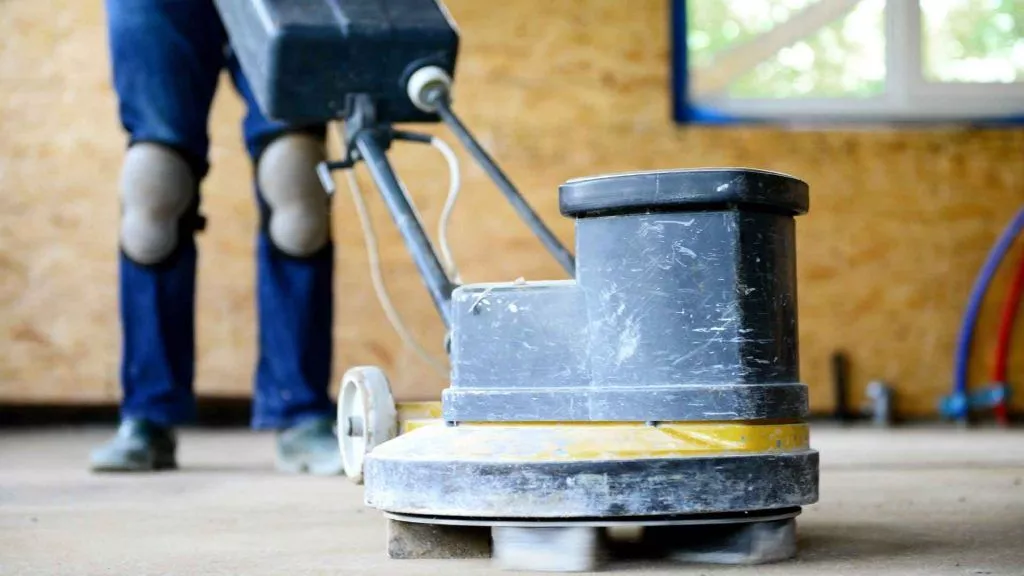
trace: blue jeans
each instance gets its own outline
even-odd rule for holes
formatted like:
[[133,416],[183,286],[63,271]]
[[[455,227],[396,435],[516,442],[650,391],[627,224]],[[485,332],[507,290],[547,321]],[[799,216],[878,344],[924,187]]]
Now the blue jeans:
[[[207,128],[210,109],[221,71],[227,70],[237,92],[248,107],[241,128],[248,153],[254,165],[267,144],[284,133],[302,130],[324,135],[324,126],[290,126],[264,117],[237,62],[228,49],[226,33],[211,0],[106,0],[111,62],[120,119],[130,144],[155,141],[177,150],[190,163],[199,183],[208,171],[209,136]],[[251,184],[262,219],[256,231],[258,338],[259,353],[255,373],[252,425],[256,428],[284,428],[310,418],[333,416],[335,408],[329,396],[333,313],[333,241],[309,258],[290,257],[274,247],[265,229],[268,209],[256,184]],[[119,297],[122,332],[121,384],[123,417],[145,418],[168,426],[194,420],[195,302],[197,251],[194,226],[183,230],[179,246],[169,258],[157,265],[141,265],[120,254],[119,271]],[[199,221],[197,200],[185,225]]]

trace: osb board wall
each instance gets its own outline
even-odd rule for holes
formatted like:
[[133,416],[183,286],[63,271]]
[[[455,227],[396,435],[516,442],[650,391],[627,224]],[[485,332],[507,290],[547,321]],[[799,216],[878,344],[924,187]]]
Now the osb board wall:
[[[464,36],[455,102],[469,124],[562,239],[572,242],[572,225],[557,214],[556,187],[568,178],[604,172],[671,167],[738,165],[785,171],[810,183],[813,209],[798,224],[802,374],[816,410],[831,409],[829,355],[838,348],[850,354],[856,404],[868,379],[883,378],[898,389],[900,408],[910,415],[933,415],[938,399],[950,389],[956,330],[974,276],[999,230],[1024,200],[1024,132],[1019,130],[793,131],[770,128],[676,128],[669,120],[667,2],[660,0],[505,1],[447,0]],[[61,0],[9,0],[0,5],[0,345],[0,401],[100,402],[118,399],[115,232],[117,219],[116,184],[123,143],[109,86],[102,3]],[[237,130],[243,110],[226,82],[211,117],[213,170],[203,188],[210,227],[201,237],[198,391],[209,396],[248,394],[254,356],[253,247],[255,212],[250,193],[250,170]],[[434,398],[445,383],[394,336],[370,289],[365,252],[348,196],[336,197],[337,278],[336,374],[355,364],[382,364],[402,398]],[[465,191],[452,223],[451,242],[466,281],[561,278],[562,274],[477,168],[462,153]],[[410,328],[433,353],[441,353],[442,328],[390,220],[362,173],[371,202],[389,289]],[[402,146],[396,152],[397,164],[432,231],[447,182],[443,162],[435,152]],[[971,373],[975,385],[987,377],[999,300],[987,301]],[[1020,323],[1011,374],[1024,387],[1024,322]],[[1010,275],[1007,266],[993,289],[1001,296]]]

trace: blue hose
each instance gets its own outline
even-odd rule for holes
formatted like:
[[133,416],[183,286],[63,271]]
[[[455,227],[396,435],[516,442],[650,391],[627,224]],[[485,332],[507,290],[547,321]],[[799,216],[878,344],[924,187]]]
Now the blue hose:
[[1000,236],[991,250],[977,278],[970,295],[958,338],[955,360],[954,391],[943,407],[943,411],[949,417],[960,420],[966,419],[969,409],[967,389],[968,363],[974,330],[979,312],[987,290],[1001,263],[1016,238],[1024,227],[1024,207],[1022,207]]

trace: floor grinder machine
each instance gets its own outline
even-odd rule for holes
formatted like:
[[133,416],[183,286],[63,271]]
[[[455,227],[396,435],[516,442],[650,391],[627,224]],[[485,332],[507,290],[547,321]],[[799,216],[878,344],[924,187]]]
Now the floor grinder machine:
[[[365,502],[388,517],[387,551],[392,558],[493,557],[505,568],[553,571],[592,570],[620,548],[621,527],[640,527],[625,544],[635,552],[698,562],[752,564],[788,559],[796,553],[795,516],[818,498],[818,454],[809,446],[807,388],[799,380],[794,218],[808,210],[808,185],[785,174],[737,168],[656,171],[594,176],[568,181],[559,188],[560,211],[575,222],[576,256],[561,245],[453,111],[451,95],[459,38],[451,17],[437,0],[217,0],[231,43],[267,115],[292,122],[343,122],[344,158],[321,167],[329,186],[329,171],[366,164],[447,328],[451,376],[438,413],[425,412],[415,419],[435,424],[399,428],[399,414],[382,371],[365,366],[349,371],[340,396],[339,441],[352,475],[365,483]],[[442,264],[386,152],[395,141],[427,142],[432,137],[395,128],[395,124],[443,122],[462,142],[571,279],[458,285]]]

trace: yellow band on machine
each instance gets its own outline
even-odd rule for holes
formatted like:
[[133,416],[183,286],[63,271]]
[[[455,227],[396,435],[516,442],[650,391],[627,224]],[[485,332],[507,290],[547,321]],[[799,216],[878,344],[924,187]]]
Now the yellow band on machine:
[[397,409],[400,434],[405,434],[413,430],[424,426],[442,424],[442,407],[441,402],[433,401],[422,401],[418,402],[401,402],[397,404]]
[[[575,422],[571,423],[519,422],[460,422],[459,454],[463,457],[479,456],[493,459],[497,453],[516,460],[555,461],[672,458],[727,453],[762,453],[798,451],[809,449],[809,427],[805,422],[791,421],[757,422],[659,422],[656,426],[638,422]],[[403,434],[422,427],[442,424],[439,403],[399,404],[400,429]]]

